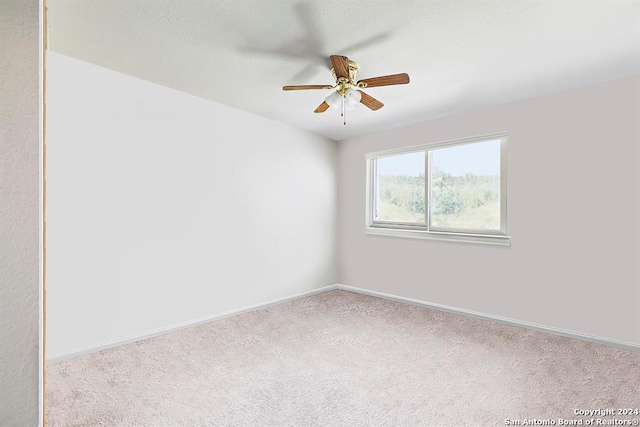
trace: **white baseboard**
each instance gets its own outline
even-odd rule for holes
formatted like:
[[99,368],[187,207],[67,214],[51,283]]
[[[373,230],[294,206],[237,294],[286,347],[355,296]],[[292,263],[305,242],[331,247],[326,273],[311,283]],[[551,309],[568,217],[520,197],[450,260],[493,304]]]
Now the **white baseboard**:
[[325,292],[337,289],[337,285],[331,285],[265,302],[252,305],[238,309],[228,311],[218,314],[204,317],[157,329],[147,332],[130,336],[120,339],[109,341],[67,352],[57,354],[50,356],[46,359],[47,364],[51,364],[72,358],[141,340],[168,333],[209,322],[267,307]]
[[335,288],[341,290],[348,291],[391,300],[440,310],[493,321],[537,331],[586,341],[636,351],[640,351],[640,344],[637,344],[605,338],[537,324],[473,311],[404,297],[394,295],[336,283]]
[[285,297],[197,319],[192,320],[115,340],[98,344],[67,352],[52,355],[46,359],[47,364],[51,364],[75,357],[130,343],[190,327],[282,303],[333,290],[342,290],[391,300],[435,309],[498,322],[510,325],[552,334],[635,351],[640,351],[640,345],[571,331],[498,316],[473,311],[424,301],[355,287],[341,284],[335,284]]

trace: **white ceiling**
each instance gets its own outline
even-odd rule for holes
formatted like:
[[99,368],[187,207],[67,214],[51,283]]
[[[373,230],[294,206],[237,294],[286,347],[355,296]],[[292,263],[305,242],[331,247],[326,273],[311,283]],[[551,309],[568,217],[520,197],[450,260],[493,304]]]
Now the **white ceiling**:
[[[304,1],[296,0],[48,0],[49,46],[54,51],[169,87],[302,128],[339,140],[481,107],[494,105],[640,73],[640,0],[623,1],[441,0],[417,1],[345,0]],[[322,90],[282,92],[283,84],[331,84],[329,54],[345,55],[360,65],[359,79],[403,72],[410,74],[411,84],[365,89],[386,105],[376,112],[361,106],[348,114],[348,126],[343,126],[338,110],[315,115],[313,111],[331,92]]]

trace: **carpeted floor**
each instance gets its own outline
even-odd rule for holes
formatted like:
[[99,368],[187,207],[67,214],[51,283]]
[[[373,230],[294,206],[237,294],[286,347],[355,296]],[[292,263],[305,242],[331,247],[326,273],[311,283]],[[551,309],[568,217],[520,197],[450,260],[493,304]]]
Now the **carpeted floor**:
[[508,420],[531,421],[568,419],[639,420],[640,415],[575,415],[575,410],[640,408],[640,353],[527,330],[483,320],[343,291],[331,291],[54,364],[47,367],[47,425],[52,427],[91,426],[237,426],[241,427],[264,426],[390,426],[509,426]]

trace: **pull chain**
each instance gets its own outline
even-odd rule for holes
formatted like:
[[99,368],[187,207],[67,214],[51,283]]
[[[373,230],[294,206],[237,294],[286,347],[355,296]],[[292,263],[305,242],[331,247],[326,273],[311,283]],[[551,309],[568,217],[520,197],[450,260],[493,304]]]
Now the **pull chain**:
[[346,102],[346,97],[343,96],[343,100],[344,118],[343,125],[347,126],[346,125],[346,117],[347,113]]

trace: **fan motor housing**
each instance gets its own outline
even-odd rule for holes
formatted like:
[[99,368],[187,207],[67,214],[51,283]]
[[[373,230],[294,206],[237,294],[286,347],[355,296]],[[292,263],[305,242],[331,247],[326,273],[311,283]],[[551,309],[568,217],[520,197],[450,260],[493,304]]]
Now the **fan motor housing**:
[[[350,60],[349,61],[349,67],[348,65],[349,71],[349,80],[354,81],[357,74],[358,74],[359,68],[358,64]],[[336,80],[337,81],[334,68],[331,68],[331,73],[335,81]]]

